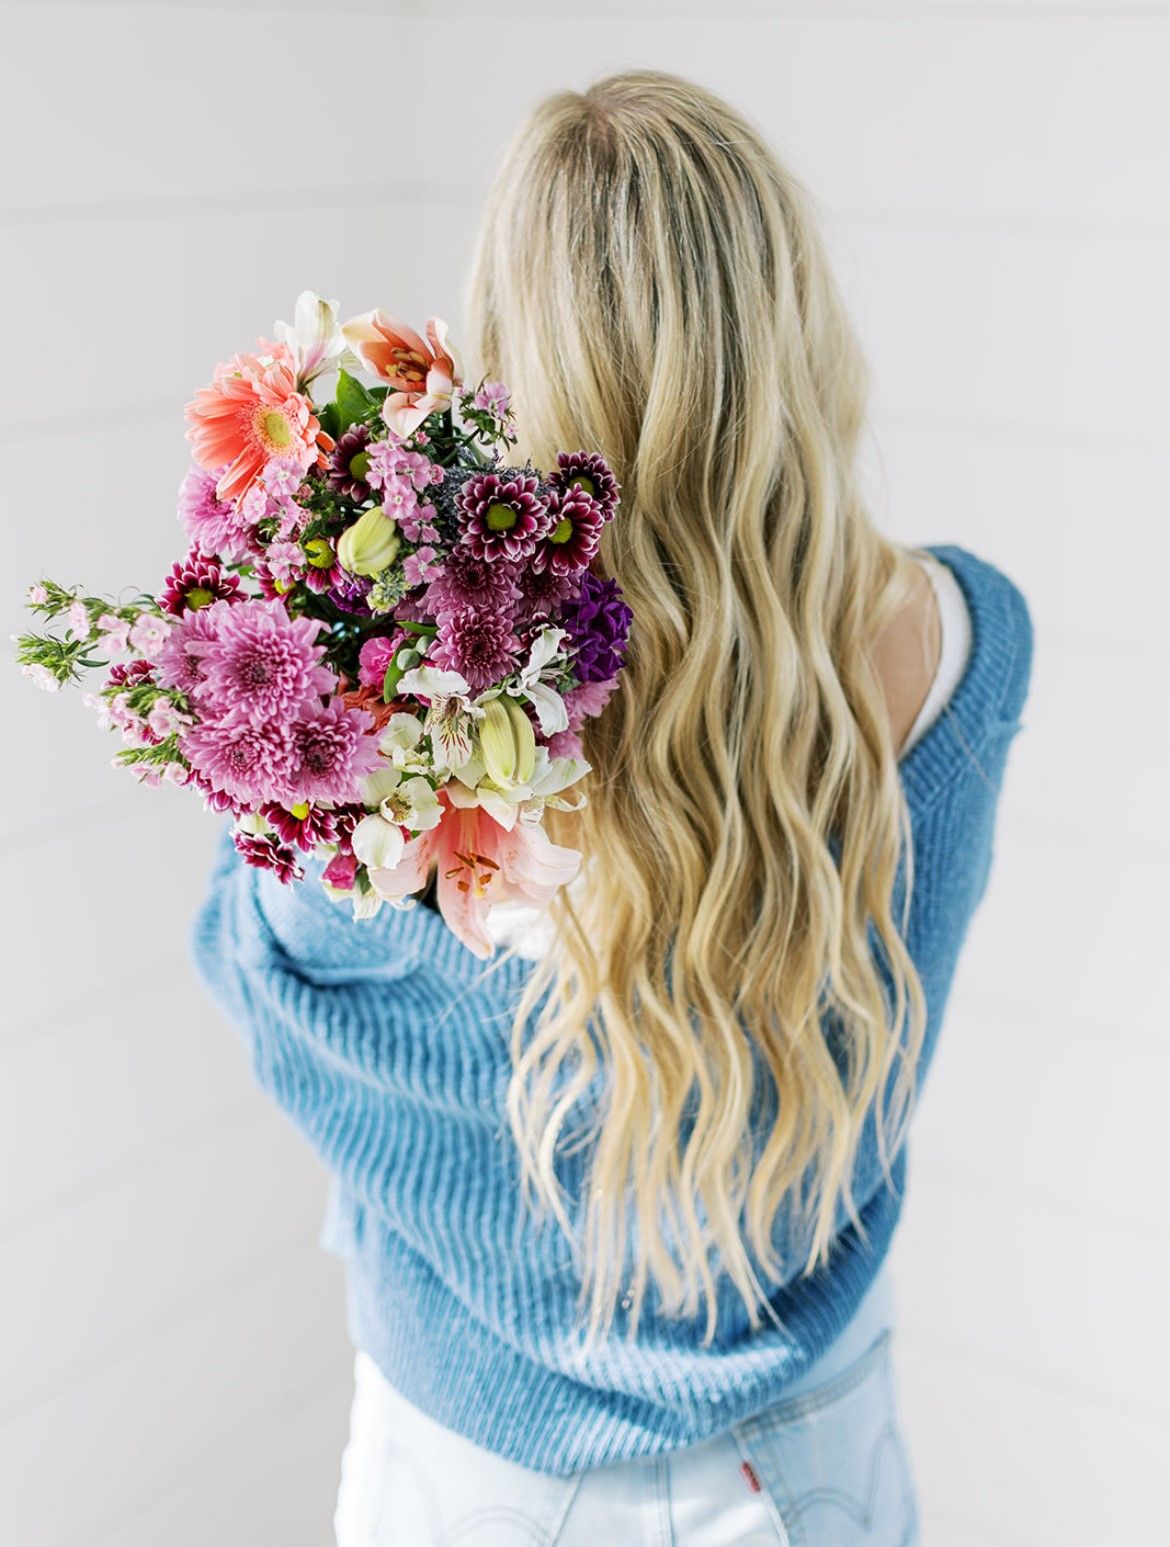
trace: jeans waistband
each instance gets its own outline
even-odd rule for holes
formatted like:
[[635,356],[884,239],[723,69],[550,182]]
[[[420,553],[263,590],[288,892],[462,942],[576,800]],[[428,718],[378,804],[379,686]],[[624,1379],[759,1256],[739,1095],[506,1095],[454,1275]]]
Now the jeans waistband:
[[832,1379],[863,1355],[885,1330],[893,1325],[895,1309],[890,1259],[886,1256],[850,1320],[829,1346],[794,1383],[784,1389],[781,1401],[815,1388]]

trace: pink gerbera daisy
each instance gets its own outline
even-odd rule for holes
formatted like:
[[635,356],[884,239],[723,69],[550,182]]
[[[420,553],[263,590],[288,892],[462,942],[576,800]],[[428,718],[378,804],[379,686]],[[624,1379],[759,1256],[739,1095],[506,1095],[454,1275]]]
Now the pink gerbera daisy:
[[218,366],[213,384],[198,391],[185,410],[190,426],[186,435],[192,443],[197,464],[209,470],[224,469],[218,477],[214,493],[219,500],[238,499],[260,476],[271,458],[294,462],[304,470],[318,457],[318,445],[330,450],[333,441],[322,433],[310,399],[296,391],[295,377],[289,365],[280,359],[265,366],[256,356],[240,354],[230,364]]

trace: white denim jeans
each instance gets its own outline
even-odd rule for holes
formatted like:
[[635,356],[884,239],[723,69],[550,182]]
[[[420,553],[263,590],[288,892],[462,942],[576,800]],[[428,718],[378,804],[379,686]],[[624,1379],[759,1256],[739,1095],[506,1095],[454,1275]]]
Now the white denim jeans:
[[395,1390],[361,1351],[355,1358],[355,1394],[335,1519],[339,1547],[759,1547],[918,1547],[917,1500],[912,1470],[901,1428],[891,1360],[892,1332],[880,1285],[869,1304],[793,1391],[771,1408],[700,1444],[566,1476],[543,1474],[497,1456],[429,1418]]

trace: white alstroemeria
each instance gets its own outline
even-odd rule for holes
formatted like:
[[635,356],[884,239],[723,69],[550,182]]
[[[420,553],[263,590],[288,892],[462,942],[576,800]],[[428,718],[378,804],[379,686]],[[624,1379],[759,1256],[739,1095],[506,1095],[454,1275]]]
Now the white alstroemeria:
[[532,644],[528,660],[517,675],[518,690],[532,702],[542,731],[547,737],[568,728],[568,715],[563,699],[551,686],[540,680],[543,673],[558,654],[561,641],[566,635],[566,630],[549,626],[541,629]]
[[278,320],[274,325],[277,339],[288,346],[293,355],[295,372],[300,384],[306,385],[339,365],[339,358],[348,348],[340,330],[337,301],[327,301],[310,290],[303,290],[297,298],[293,325]]
[[400,711],[392,714],[386,722],[379,743],[379,748],[383,755],[397,767],[404,768],[422,765],[424,758],[419,746],[424,734],[423,721],[415,715]]
[[538,745],[535,754],[533,773],[525,784],[502,786],[486,776],[482,757],[478,754],[454,771],[455,779],[445,787],[453,804],[468,806],[477,804],[483,807],[502,828],[511,831],[519,819],[530,824],[539,824],[546,806],[568,811],[579,809],[584,802],[584,796],[572,801],[562,798],[561,791],[578,782],[592,767],[584,759],[568,757],[550,758],[547,748]]
[[407,828],[413,834],[432,829],[440,823],[442,811],[435,792],[427,779],[417,774],[404,777],[400,769],[388,765],[377,769],[363,781],[363,796],[367,805],[376,805],[378,809],[364,817],[353,830],[352,843],[355,856],[371,870],[393,869],[402,857],[406,842],[402,829]]
[[425,664],[405,672],[398,684],[399,694],[414,694],[426,697],[431,702],[423,723],[424,732],[431,737],[434,766],[453,770],[468,761],[472,750],[472,721],[482,717],[484,710],[471,700],[469,683],[459,673]]
[[374,917],[380,910],[383,904],[383,899],[374,891],[362,892],[359,888],[355,888],[351,894],[353,916],[354,920],[362,920]]

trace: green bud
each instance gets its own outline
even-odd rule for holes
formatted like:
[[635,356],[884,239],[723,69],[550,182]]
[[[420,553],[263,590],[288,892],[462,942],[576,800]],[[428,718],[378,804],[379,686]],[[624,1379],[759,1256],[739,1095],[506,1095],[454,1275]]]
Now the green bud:
[[390,566],[399,551],[400,543],[395,522],[379,507],[371,507],[342,536],[337,545],[337,557],[342,566],[352,574],[374,577]]
[[515,700],[501,697],[489,701],[484,707],[485,713],[479,724],[480,750],[486,773],[493,783],[505,789],[517,784],[525,784],[533,775],[535,760],[535,739],[531,722],[521,706]]

